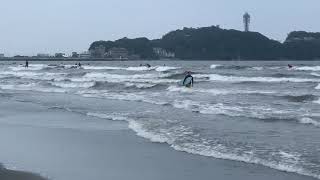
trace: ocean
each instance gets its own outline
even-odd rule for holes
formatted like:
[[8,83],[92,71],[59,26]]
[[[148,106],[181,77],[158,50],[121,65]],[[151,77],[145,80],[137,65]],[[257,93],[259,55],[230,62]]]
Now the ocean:
[[[254,61],[231,61],[227,62],[219,61],[126,61],[92,62],[82,62],[82,68],[77,68],[73,65],[77,62],[30,62],[30,68],[25,68],[17,62],[0,62],[0,99],[9,101],[15,113],[24,112],[23,108],[16,108],[13,102],[35,104],[54,112],[76,114],[86,117],[86,121],[79,121],[75,118],[69,121],[55,120],[45,118],[41,119],[22,120],[18,118],[6,118],[0,112],[0,123],[18,125],[53,128],[78,129],[88,131],[98,131],[112,128],[119,129],[128,128],[138,136],[146,139],[151,143],[161,143],[176,151],[209,158],[233,161],[265,167],[284,172],[320,179],[320,64],[316,62],[310,62],[298,61],[294,62]],[[189,88],[182,87],[177,85],[184,77],[186,71],[191,71],[194,78],[194,88]],[[0,162],[9,163],[10,159],[3,159],[0,153]],[[150,68],[139,64],[151,64]],[[292,64],[294,68],[288,68],[287,64]]]

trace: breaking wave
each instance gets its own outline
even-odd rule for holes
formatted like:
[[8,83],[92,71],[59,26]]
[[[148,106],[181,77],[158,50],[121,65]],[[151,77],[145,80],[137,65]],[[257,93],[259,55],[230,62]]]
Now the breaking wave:
[[320,127],[320,122],[307,117],[303,117],[305,118],[301,118],[299,121],[300,123],[305,124],[309,124],[313,125],[317,127]]
[[252,146],[250,150],[243,147],[234,148],[226,146],[225,144],[219,143],[219,141],[203,138],[191,128],[181,124],[177,121],[171,120],[138,120],[117,114],[87,113],[87,115],[109,120],[118,121],[124,121],[128,122],[128,127],[135,132],[139,136],[156,143],[165,143],[169,145],[175,150],[185,152],[192,154],[221,159],[244,162],[245,163],[256,164],[282,171],[296,173],[302,175],[320,178],[320,175],[311,172],[296,164],[300,161],[300,154],[283,151],[274,151],[269,154],[278,158],[272,159],[265,159],[258,156],[261,150],[257,151]]
[[0,85],[0,89],[7,90],[27,91],[45,92],[48,93],[63,93],[67,92],[67,90],[59,88],[45,87],[43,87],[36,83],[31,83],[29,84],[20,84],[14,85],[10,84],[4,85]]
[[315,101],[314,102],[314,103],[319,104],[320,104],[320,99],[319,99]]
[[165,74],[161,73],[155,74],[140,74],[128,75],[116,74],[104,73],[90,72],[92,73],[88,73],[82,77],[71,78],[70,80],[76,82],[95,81],[110,82],[114,83],[125,82],[144,83],[152,83],[156,84],[165,83],[173,83],[178,82],[178,80],[170,79],[164,79],[169,76],[170,78],[171,74]]
[[180,69],[180,67],[176,67],[162,66],[158,66],[158,68],[157,66],[155,70],[159,72],[164,72],[172,70]]
[[284,78],[266,77],[252,77],[234,76],[227,76],[216,74],[196,74],[195,77],[208,79],[212,81],[232,82],[273,82],[294,82],[298,83],[307,82],[320,82],[320,80],[319,79],[315,79],[297,78]]
[[320,74],[318,73],[313,72],[313,73],[310,74],[313,76],[320,77]]
[[63,80],[66,73],[58,73],[40,72],[22,71],[16,71],[18,72],[12,71],[3,71],[5,72],[0,72],[0,76],[1,75],[5,77],[15,77],[24,79],[39,80]]
[[144,89],[151,88],[157,86],[157,84],[153,84],[143,83],[125,83],[125,86],[128,87],[135,87],[140,89]]
[[61,82],[51,82],[52,85],[55,86],[63,88],[87,88],[94,87],[96,83],[94,82],[80,82],[82,83],[71,82],[65,81],[67,82],[63,82],[59,81]]
[[48,68],[48,65],[40,64],[33,64],[29,65],[29,67],[27,68],[23,65],[17,66],[13,66],[7,67],[13,71],[38,71],[43,69]]
[[297,70],[304,71],[320,71],[320,66],[304,66],[302,67],[298,67],[294,68]]
[[124,70],[127,68],[119,67],[104,66],[82,66],[84,69],[89,70]]
[[215,68],[222,66],[218,64],[213,64],[209,67],[212,69],[217,69]]
[[173,92],[190,93],[207,93],[215,95],[221,95],[238,94],[272,94],[277,92],[271,91],[264,91],[246,90],[235,90],[217,89],[208,89],[192,88],[188,88],[176,86],[171,86],[167,88],[168,91]]

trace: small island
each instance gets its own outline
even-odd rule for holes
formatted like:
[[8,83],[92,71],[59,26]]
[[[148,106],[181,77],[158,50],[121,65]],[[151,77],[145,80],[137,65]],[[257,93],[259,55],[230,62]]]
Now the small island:
[[167,33],[160,39],[150,40],[146,38],[138,38],[134,39],[124,38],[114,41],[96,41],[91,44],[89,50],[93,58],[127,59],[172,59],[195,60],[315,60],[320,59],[320,33],[312,33],[301,31],[291,32],[283,43],[271,39],[257,32],[254,32],[222,29],[218,26],[210,26],[212,27],[192,28],[185,28]]

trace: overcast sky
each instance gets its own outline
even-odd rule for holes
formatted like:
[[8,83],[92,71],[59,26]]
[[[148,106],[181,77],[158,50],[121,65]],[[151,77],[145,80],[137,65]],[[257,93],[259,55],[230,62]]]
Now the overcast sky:
[[45,53],[82,51],[87,50],[91,42],[98,40],[113,40],[125,37],[134,38],[144,36],[152,39],[159,38],[169,31],[186,27],[199,27],[215,25],[220,25],[222,28],[243,30],[242,15],[247,11],[251,14],[252,18],[251,30],[260,32],[269,37],[280,41],[284,40],[288,32],[295,30],[320,31],[320,0],[1,0],[0,13],[0,52],[10,56],[11,55],[24,54],[31,55],[39,53]]

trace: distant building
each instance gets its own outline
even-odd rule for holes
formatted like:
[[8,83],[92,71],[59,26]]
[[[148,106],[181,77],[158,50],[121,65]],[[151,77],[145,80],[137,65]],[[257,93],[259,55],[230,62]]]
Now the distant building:
[[84,59],[88,59],[91,58],[91,54],[90,53],[86,51],[87,52],[83,52],[79,54],[79,57]]
[[245,32],[249,32],[250,30],[251,16],[246,12],[243,16],[244,30]]
[[129,57],[129,53],[127,49],[123,48],[111,48],[106,54],[105,52],[105,57],[116,59],[128,59]]
[[79,58],[80,55],[76,52],[72,52],[72,56],[70,57],[75,58]]
[[5,55],[4,54],[0,54],[0,58],[5,58]]
[[162,48],[153,48],[154,53],[159,57],[162,58],[175,58],[175,53],[173,52],[168,51]]
[[90,50],[90,53],[92,57],[99,58],[103,58],[106,52],[106,48],[102,45],[99,46],[94,48],[95,49]]
[[55,57],[58,58],[65,58],[66,57],[65,53],[55,53]]
[[48,54],[38,53],[36,57],[41,58],[49,58],[51,56]]

